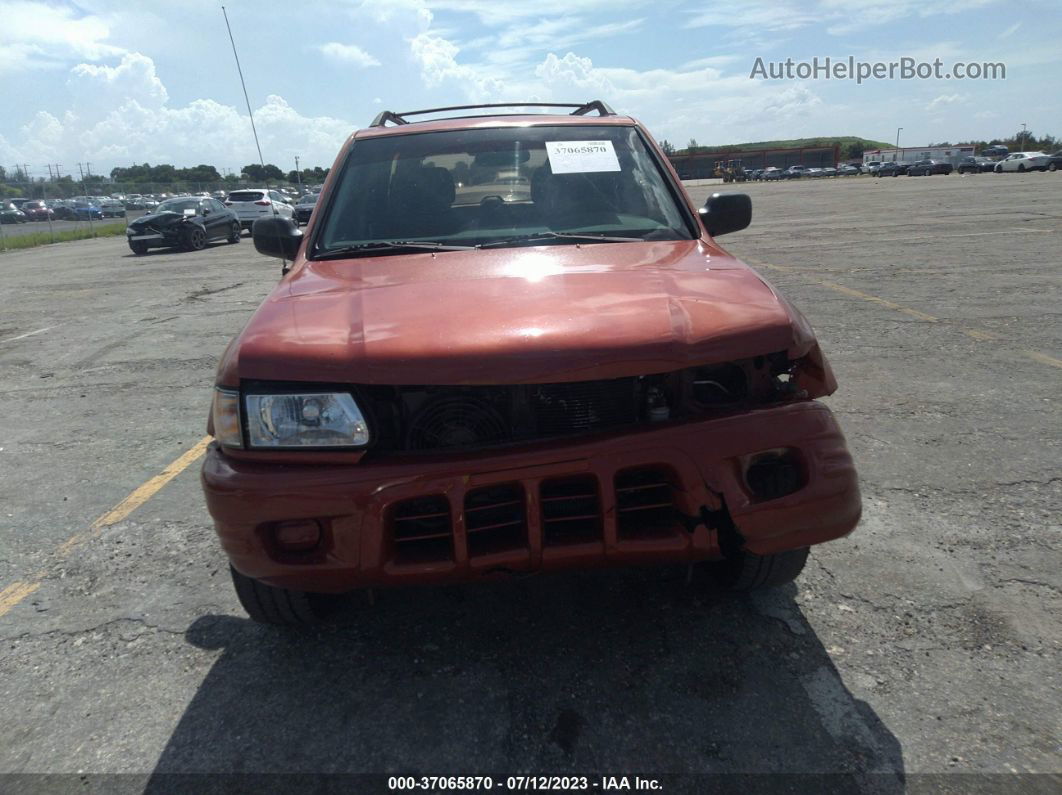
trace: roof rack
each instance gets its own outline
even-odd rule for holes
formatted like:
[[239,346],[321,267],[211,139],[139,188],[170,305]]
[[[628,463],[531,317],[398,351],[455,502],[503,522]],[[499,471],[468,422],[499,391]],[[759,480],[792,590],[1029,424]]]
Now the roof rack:
[[454,106],[435,108],[397,113],[390,111],[382,111],[374,119],[369,127],[385,127],[388,121],[398,126],[412,123],[405,117],[453,111],[492,108],[536,107],[547,108],[574,108],[569,115],[585,115],[596,110],[599,116],[609,116],[616,115],[614,110],[607,104],[600,100],[595,100],[585,103],[553,103],[531,102],[497,103]]

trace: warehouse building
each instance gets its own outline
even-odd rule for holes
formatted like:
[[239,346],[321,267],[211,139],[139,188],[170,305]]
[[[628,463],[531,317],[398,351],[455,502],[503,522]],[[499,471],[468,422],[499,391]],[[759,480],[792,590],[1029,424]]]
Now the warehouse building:
[[950,146],[892,148],[869,150],[863,151],[863,165],[872,162],[891,162],[912,163],[926,159],[931,159],[957,166],[961,159],[976,154],[974,145]]

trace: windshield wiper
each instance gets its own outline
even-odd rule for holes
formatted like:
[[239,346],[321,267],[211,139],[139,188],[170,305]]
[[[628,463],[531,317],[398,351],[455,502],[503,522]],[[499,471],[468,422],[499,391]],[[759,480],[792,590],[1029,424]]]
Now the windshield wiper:
[[475,246],[447,244],[431,241],[396,241],[378,241],[348,246],[317,252],[314,259],[322,259],[341,258],[361,254],[371,254],[414,250],[435,251],[446,251],[469,250]]
[[620,236],[610,236],[602,234],[586,233],[568,233],[547,231],[527,234],[481,244],[479,248],[503,247],[517,243],[525,243],[538,241],[559,240],[582,242],[644,242],[644,238],[640,237]]

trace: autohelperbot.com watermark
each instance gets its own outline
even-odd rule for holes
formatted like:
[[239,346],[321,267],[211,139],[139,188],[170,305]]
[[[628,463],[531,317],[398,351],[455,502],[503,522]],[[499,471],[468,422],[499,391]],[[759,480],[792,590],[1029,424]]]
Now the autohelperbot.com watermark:
[[750,73],[750,79],[776,80],[853,80],[859,83],[871,80],[926,80],[930,79],[957,80],[1006,80],[1006,64],[1002,62],[957,62],[947,65],[939,58],[928,61],[906,56],[892,61],[868,61],[856,59],[853,55],[838,59],[814,56],[811,60],[795,60],[789,57],[783,61],[766,61],[761,57],[757,57]]

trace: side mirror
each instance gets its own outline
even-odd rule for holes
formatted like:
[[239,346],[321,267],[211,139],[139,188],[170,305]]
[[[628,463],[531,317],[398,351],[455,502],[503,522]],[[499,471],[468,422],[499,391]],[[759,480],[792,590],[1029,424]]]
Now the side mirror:
[[751,224],[752,210],[751,200],[748,195],[739,193],[715,193],[710,196],[703,207],[698,212],[704,225],[710,236],[715,237],[747,228]]
[[291,219],[275,216],[257,219],[254,223],[252,229],[252,235],[255,247],[259,253],[269,256],[294,260],[303,241],[303,233]]

